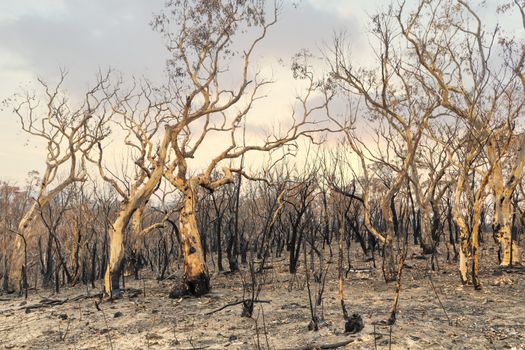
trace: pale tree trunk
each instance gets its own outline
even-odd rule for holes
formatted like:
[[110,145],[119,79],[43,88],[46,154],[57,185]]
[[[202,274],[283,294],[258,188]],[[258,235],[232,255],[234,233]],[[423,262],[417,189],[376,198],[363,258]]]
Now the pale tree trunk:
[[29,261],[26,261],[28,252],[34,245],[36,237],[33,227],[39,211],[48,204],[59,193],[70,184],[73,180],[69,178],[47,194],[43,195],[46,192],[50,169],[48,169],[45,174],[40,189],[41,194],[33,203],[29,209],[24,215],[18,226],[18,231],[15,240],[15,248],[11,254],[10,269],[8,280],[9,290],[16,290],[21,292],[24,287],[22,284],[22,272],[24,269],[27,275],[26,265]]
[[[394,248],[393,244],[395,231],[392,210],[390,205],[393,197],[400,189],[404,179],[407,175],[407,170],[411,163],[415,148],[413,148],[406,159],[405,159],[402,171],[398,173],[391,187],[382,199],[381,202],[381,210],[386,226],[386,231],[384,235],[379,232],[373,225],[370,220],[369,201],[369,193],[370,189],[365,190],[363,194],[364,218],[365,227],[383,244],[383,272],[386,283],[387,282],[395,281],[397,272],[394,254]],[[362,158],[363,169],[365,169],[364,158]],[[364,176],[368,179],[368,173]]]
[[119,280],[120,278],[124,260],[124,235],[126,227],[134,211],[129,203],[128,205],[119,211],[117,218],[108,232],[109,238],[109,261],[106,270],[104,281],[105,292],[111,297],[118,297],[120,294],[120,285]]
[[62,191],[68,186],[76,181],[82,181],[84,174],[76,175],[75,161],[73,156],[70,174],[65,180],[58,184],[53,188],[49,190],[49,185],[55,177],[57,169],[57,165],[52,165],[48,163],[48,165],[42,178],[39,190],[39,194],[29,209],[24,215],[19,224],[15,240],[14,248],[11,255],[9,279],[8,283],[9,289],[14,290],[22,291],[22,270],[26,268],[26,260],[28,251],[33,247],[36,240],[38,238],[33,229],[35,221],[39,212],[46,206]]
[[[495,210],[493,228],[494,238],[500,247],[501,257],[500,266],[508,266],[520,263],[519,251],[517,242],[512,240],[511,220],[512,216],[511,201],[510,195],[507,190],[502,193],[496,193],[495,198]],[[511,255],[512,257],[512,263],[511,260]]]
[[124,235],[130,221],[132,221],[133,227],[133,231],[141,229],[141,232],[132,232],[133,238],[132,244],[134,249],[140,251],[141,245],[140,236],[145,232],[141,228],[141,216],[143,212],[144,205],[151,196],[154,191],[162,173],[162,167],[158,167],[152,175],[139,191],[133,196],[133,200],[123,203],[115,221],[109,231],[109,260],[106,271],[105,278],[105,292],[111,296],[118,296],[120,292],[119,282],[122,272],[124,257]]
[[493,168],[493,171],[490,184],[495,197],[495,204],[493,222],[493,233],[495,241],[499,244],[501,256],[500,266],[508,266],[514,264],[520,264],[520,255],[517,243],[512,240],[512,236],[511,223],[512,217],[511,198],[517,185],[521,179],[525,162],[525,136],[522,136],[520,147],[515,163],[512,169],[510,178],[504,186],[503,176],[500,159],[497,155],[496,148],[493,139],[488,143],[487,148],[488,157]]
[[123,273],[125,277],[133,275],[135,279],[139,279],[139,272],[141,265],[141,260],[142,252],[141,254],[143,232],[142,217],[144,213],[145,205],[143,205],[135,210],[131,218],[131,228],[129,236],[129,249]]
[[[407,175],[407,170],[410,165],[413,158],[415,148],[412,148],[404,162],[402,170],[396,177],[391,187],[382,199],[381,202],[381,210],[386,226],[386,231],[384,235],[380,233],[372,224],[370,220],[369,203],[369,193],[370,189],[365,190],[363,194],[364,216],[364,223],[367,228],[383,245],[383,272],[386,283],[387,282],[395,281],[397,272],[394,254],[394,245],[393,245],[395,230],[391,207],[390,206],[392,199],[396,193],[400,190],[403,181]],[[363,169],[366,165],[364,163],[364,158],[362,158]],[[369,178],[367,174],[365,178]]]
[[483,177],[475,194],[474,202],[473,207],[473,217],[471,241],[473,261],[472,262],[472,280],[473,284],[476,289],[481,289],[481,284],[479,278],[479,232],[480,226],[481,208],[483,204],[483,195],[486,186],[492,173],[489,169]]
[[141,241],[143,229],[142,222],[142,217],[144,213],[145,205],[143,205],[136,209],[131,218],[131,228],[132,226],[130,241],[130,245],[132,250],[134,254],[138,254],[142,246]]
[[391,187],[382,201],[382,205],[381,205],[383,217],[386,222],[387,228],[384,247],[384,268],[383,272],[385,276],[385,281],[396,281],[397,269],[395,261],[393,246],[394,234],[395,233],[392,212],[390,208],[390,203],[395,195],[401,189],[403,182],[408,176],[409,170],[413,163],[415,155],[422,133],[422,127],[420,126],[414,136],[409,127],[405,130],[405,137],[407,149],[407,154],[403,162],[401,170],[397,175]]
[[461,204],[461,197],[465,181],[466,175],[465,171],[462,170],[457,182],[454,195],[454,199],[452,207],[452,212],[453,218],[458,228],[459,232],[460,243],[459,256],[459,269],[461,281],[464,285],[468,283],[468,279],[467,275],[468,271],[468,267],[467,264],[469,255],[470,255],[468,247],[468,227],[466,223],[460,210]]
[[36,200],[24,215],[18,226],[18,232],[16,235],[14,248],[11,254],[9,273],[9,275],[4,277],[8,279],[8,289],[14,291],[23,291],[23,275],[22,271],[27,268],[25,259],[27,250],[34,245],[37,237],[34,233],[33,227],[39,210],[41,206]]
[[199,232],[196,220],[195,206],[198,199],[197,194],[198,180],[192,178],[185,183],[183,187],[183,205],[180,214],[179,222],[180,238],[184,259],[184,278],[190,292],[194,295],[198,296],[206,294],[210,289],[210,279],[208,270],[205,261]]
[[139,278],[139,272],[143,265],[143,254],[142,250],[144,237],[156,229],[164,228],[164,223],[168,220],[169,216],[174,210],[166,213],[160,221],[143,228],[142,220],[147,202],[145,200],[140,207],[136,208],[131,217],[131,229],[129,233],[127,242],[129,250],[128,250],[123,272],[124,277],[131,276],[132,274],[137,281]]
[[[129,196],[123,190],[118,190],[121,194],[125,198],[122,203],[116,219],[109,231],[109,260],[106,271],[104,281],[105,292],[112,297],[118,297],[120,293],[119,281],[123,265],[124,257],[124,234],[127,227],[135,212],[139,211],[134,218],[135,225],[140,224],[140,216],[142,213],[142,209],[156,189],[157,186],[163,175],[166,158],[171,139],[172,131],[167,125],[163,139],[158,151],[158,159],[154,164],[154,168],[144,182],[145,174],[142,174],[142,179],[132,184]],[[107,179],[103,172],[102,164],[99,161],[99,169],[104,179]],[[115,185],[115,180],[109,182]],[[114,187],[118,189],[118,185]]]
[[476,289],[481,289],[481,284],[479,278],[479,236],[481,209],[483,202],[483,194],[492,172],[489,170],[485,173],[479,184],[474,196],[472,223],[472,233],[470,239],[470,244],[471,250],[469,250],[469,243],[468,239],[469,229],[460,210],[461,204],[461,197],[467,177],[467,169],[462,169],[456,185],[454,196],[454,202],[452,210],[454,219],[459,229],[460,236],[459,265],[460,276],[463,284],[468,284],[468,259],[472,254],[472,283]]
[[421,208],[421,231],[420,229],[421,235],[421,240],[420,244],[424,254],[430,254],[434,251],[432,240],[431,230],[430,209],[426,202]]

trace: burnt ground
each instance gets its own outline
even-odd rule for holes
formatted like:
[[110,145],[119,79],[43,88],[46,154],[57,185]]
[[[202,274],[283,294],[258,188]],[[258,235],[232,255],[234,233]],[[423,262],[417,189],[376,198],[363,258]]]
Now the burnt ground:
[[404,271],[397,321],[393,327],[372,324],[388,317],[394,294],[395,284],[384,284],[380,269],[370,269],[370,262],[354,262],[355,270],[349,272],[345,287],[345,299],[349,312],[362,314],[365,326],[357,335],[343,335],[344,326],[338,295],[336,256],[330,266],[323,302],[323,320],[319,332],[309,331],[310,314],[303,265],[294,278],[287,271],[287,260],[273,261],[271,269],[266,270],[260,299],[270,302],[256,304],[253,318],[241,318],[241,305],[219,308],[243,298],[242,279],[249,277],[246,271],[232,275],[212,273],[212,293],[200,298],[169,299],[168,294],[173,280],[159,281],[147,278],[142,281],[128,280],[123,298],[115,301],[104,300],[97,306],[98,298],[93,296],[99,290],[89,290],[84,286],[63,289],[59,295],[43,290],[31,291],[27,301],[10,295],[2,295],[0,303],[0,349],[257,349],[258,342],[261,348],[280,349],[294,348],[310,344],[326,344],[352,340],[345,348],[355,349],[525,349],[525,275],[523,270],[504,271],[496,268],[494,249],[483,251],[481,256],[483,289],[479,291],[459,283],[455,264],[446,263],[443,256],[439,257],[440,271],[428,272],[429,261],[409,254]]

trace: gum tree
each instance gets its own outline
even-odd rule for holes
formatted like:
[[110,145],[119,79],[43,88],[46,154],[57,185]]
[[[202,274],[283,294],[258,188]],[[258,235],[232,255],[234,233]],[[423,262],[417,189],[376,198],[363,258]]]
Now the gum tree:
[[[396,15],[402,36],[416,59],[425,78],[422,82],[425,88],[438,98],[447,118],[455,118],[463,129],[463,144],[453,144],[450,154],[454,154],[458,177],[455,185],[453,215],[460,232],[460,273],[462,282],[467,284],[468,260],[472,255],[472,280],[476,288],[481,287],[478,276],[479,264],[479,236],[481,212],[484,204],[486,188],[492,187],[496,198],[495,235],[503,250],[503,264],[508,266],[510,253],[510,198],[505,205],[505,197],[512,193],[516,185],[511,177],[507,186],[503,186],[501,165],[513,133],[513,127],[522,109],[522,97],[518,92],[520,65],[502,64],[496,55],[496,40],[501,31],[500,26],[489,26],[480,16],[474,5],[462,0],[442,1],[421,1],[410,11],[405,1],[401,4]],[[466,219],[465,202],[472,206],[471,226]],[[521,177],[523,162],[517,159],[514,175]],[[470,176],[475,177],[475,188],[467,188]],[[483,167],[485,155],[489,166]]]
[[[178,92],[178,98],[170,107],[176,120],[171,124],[172,130],[171,147],[173,158],[164,173],[165,178],[182,193],[182,205],[179,217],[180,238],[184,259],[184,275],[188,290],[195,295],[205,294],[210,290],[209,274],[205,263],[196,216],[196,205],[199,200],[199,187],[212,191],[234,181],[233,173],[248,176],[236,163],[248,152],[269,152],[293,142],[302,136],[327,130],[314,116],[323,111],[331,98],[331,92],[315,79],[309,66],[303,60],[294,64],[296,74],[305,84],[305,95],[298,99],[287,129],[257,141],[257,135],[249,140],[243,137],[243,130],[249,130],[253,121],[250,116],[256,101],[263,97],[262,87],[270,83],[258,72],[251,72],[251,60],[256,48],[266,36],[267,32],[277,21],[278,5],[269,6],[262,0],[201,0],[192,2],[186,1],[170,1],[162,14],[155,17],[153,27],[163,35],[171,55],[168,65],[171,89]],[[189,162],[205,144],[215,143],[209,162],[199,171],[190,168]],[[212,176],[221,166],[222,176]],[[239,49],[242,38],[247,44]],[[311,101],[320,96],[315,105]]]
[[[332,78],[336,81],[343,92],[349,95],[351,99],[359,98],[365,106],[353,112],[367,114],[376,129],[375,148],[354,131],[347,130],[347,143],[357,156],[362,170],[362,176],[359,181],[363,192],[362,201],[364,208],[364,223],[372,235],[384,246],[384,276],[386,281],[393,281],[397,272],[394,260],[393,243],[396,231],[396,223],[392,207],[393,200],[408,178],[416,158],[418,148],[428,122],[438,114],[439,100],[425,88],[422,82],[425,78],[418,64],[409,53],[402,49],[401,41],[393,7],[386,11],[371,17],[371,47],[374,57],[371,65],[366,67],[357,67],[351,60],[346,50],[344,38],[336,37],[329,58],[332,69]],[[388,189],[380,200],[381,213],[386,227],[382,230],[370,221],[370,207],[369,198],[373,181],[371,163],[393,174]],[[424,252],[432,252],[430,232],[425,230],[422,244]]]
[[134,227],[140,226],[140,218],[147,203],[160,184],[168,159],[172,137],[172,128],[169,124],[172,119],[170,112],[166,105],[166,100],[170,100],[172,96],[168,94],[161,94],[147,82],[144,81],[126,90],[119,84],[105,91],[111,104],[112,118],[112,126],[118,135],[122,135],[124,146],[123,151],[126,157],[124,162],[116,165],[121,167],[117,169],[109,163],[111,153],[106,146],[99,142],[97,155],[90,158],[91,162],[95,164],[101,177],[118,195],[120,203],[114,219],[107,229],[109,241],[109,257],[104,278],[104,288],[107,295],[117,298],[120,294],[120,287],[119,280],[121,276],[125,257],[126,230],[131,221],[135,223]]
[[5,103],[13,108],[14,112],[20,121],[22,130],[32,138],[45,142],[45,151],[46,157],[44,170],[39,179],[39,186],[35,191],[32,203],[21,219],[15,234],[16,238],[10,260],[9,289],[14,290],[21,290],[25,287],[23,281],[28,272],[28,256],[37,239],[37,235],[34,229],[34,225],[43,208],[47,207],[53,199],[67,187],[76,182],[82,182],[87,179],[86,166],[86,158],[100,140],[104,139],[108,133],[106,125],[108,118],[108,114],[103,108],[107,99],[100,93],[108,83],[109,75],[99,76],[96,84],[81,97],[78,102],[74,102],[66,93],[63,88],[64,81],[67,75],[66,71],[61,71],[59,82],[54,86],[40,79],[38,81],[41,89],[16,95]]

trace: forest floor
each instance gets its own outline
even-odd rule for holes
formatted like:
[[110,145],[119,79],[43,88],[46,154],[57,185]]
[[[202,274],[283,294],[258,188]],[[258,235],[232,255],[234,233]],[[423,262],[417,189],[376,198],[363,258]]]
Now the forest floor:
[[[212,293],[200,298],[169,299],[168,294],[173,280],[158,281],[154,279],[128,280],[123,298],[113,301],[104,300],[98,305],[98,298],[92,296],[100,290],[87,290],[85,286],[62,289],[58,295],[42,290],[31,290],[28,300],[10,295],[2,295],[0,301],[0,349],[258,349],[290,349],[312,344],[320,345],[352,340],[345,348],[358,349],[525,349],[525,277],[523,270],[504,271],[496,267],[494,249],[482,251],[481,290],[477,291],[471,286],[461,286],[455,264],[447,263],[440,257],[440,271],[429,272],[429,261],[409,253],[402,277],[402,287],[396,324],[391,327],[372,323],[388,318],[395,291],[395,283],[385,284],[382,279],[381,269],[370,269],[371,262],[356,262],[345,283],[345,298],[349,313],[361,313],[365,326],[359,334],[343,335],[344,324],[338,294],[336,254],[330,266],[324,294],[322,311],[323,321],[318,332],[308,331],[310,313],[303,264],[294,278],[287,271],[287,260],[274,261],[264,275],[264,283],[259,299],[270,302],[257,303],[252,318],[241,317],[242,304],[216,310],[243,297],[243,280],[249,277],[246,270],[232,275],[212,273]],[[315,291],[316,285],[313,281],[311,287]]]

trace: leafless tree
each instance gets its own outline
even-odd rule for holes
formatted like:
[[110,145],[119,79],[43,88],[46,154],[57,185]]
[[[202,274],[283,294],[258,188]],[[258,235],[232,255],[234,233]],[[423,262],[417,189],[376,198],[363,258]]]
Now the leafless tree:
[[105,92],[111,105],[113,127],[120,128],[123,134],[126,156],[125,161],[117,165],[121,169],[115,169],[115,165],[109,164],[110,154],[100,141],[98,145],[98,153],[89,159],[97,166],[100,177],[116,191],[120,198],[120,205],[117,214],[108,230],[109,242],[109,259],[105,275],[105,292],[111,296],[118,296],[120,292],[119,280],[121,276],[124,260],[125,232],[131,220],[134,221],[135,231],[143,231],[140,227],[143,210],[153,194],[160,184],[168,160],[169,150],[173,134],[173,128],[168,124],[173,118],[166,104],[166,99],[170,99],[170,95],[163,95],[147,81],[142,81],[126,90],[120,84],[108,87]]
[[[499,160],[502,158],[502,153],[497,154],[496,147],[504,146],[510,139],[513,121],[519,115],[522,108],[521,95],[517,93],[515,79],[515,69],[510,69],[509,65],[499,64],[495,58],[495,43],[499,28],[488,30],[475,10],[474,6],[462,0],[441,2],[419,2],[413,11],[405,10],[405,4],[401,4],[396,16],[403,36],[406,40],[426,76],[423,82],[426,88],[439,98],[440,102],[446,113],[459,120],[462,125],[466,125],[463,147],[456,159],[459,170],[455,190],[453,211],[454,219],[459,228],[461,242],[460,259],[460,269],[462,281],[467,282],[467,257],[470,256],[468,238],[469,236],[472,255],[472,277],[474,285],[478,288],[480,284],[478,276],[479,264],[479,223],[487,185],[492,182],[496,197],[501,197],[502,184]],[[477,189],[472,191],[472,227],[469,229],[462,212],[461,196],[467,192],[466,181],[472,170],[479,176]],[[506,230],[508,219],[496,218],[506,232],[495,233],[500,242],[505,234],[510,243],[510,230]],[[490,162],[484,171],[479,165],[486,152]],[[505,263],[509,265],[510,247],[508,243]],[[503,214],[502,209],[497,209],[498,213],[508,218],[510,214]],[[455,152],[460,150],[456,144]]]
[[[267,14],[265,2],[252,0],[215,2],[202,0],[193,3],[177,1],[170,3],[164,13],[155,17],[153,25],[164,37],[172,57],[168,63],[172,90],[181,97],[171,105],[171,114],[177,117],[172,124],[171,148],[175,157],[163,175],[182,193],[182,206],[179,223],[185,270],[185,278],[190,292],[196,295],[206,294],[210,288],[208,271],[205,262],[195,214],[195,205],[199,201],[197,187],[203,187],[211,191],[234,181],[233,172],[247,175],[239,164],[235,168],[234,161],[243,159],[245,154],[252,151],[269,152],[295,141],[300,137],[327,130],[327,126],[314,119],[331,100],[332,92],[316,80],[309,66],[303,62],[294,63],[295,73],[306,85],[304,96],[299,98],[288,129],[283,132],[270,136],[258,143],[247,144],[243,139],[243,126],[256,101],[263,97],[262,87],[270,83],[259,74],[250,72],[250,65],[254,51],[277,20],[278,9],[276,3]],[[213,157],[203,171],[191,173],[188,162],[210,137],[213,132],[229,142]],[[245,31],[252,33],[254,38],[237,58],[234,40]],[[235,87],[230,86],[224,81],[226,73],[238,75],[239,79]],[[221,164],[224,177],[213,179],[212,175]],[[314,92],[322,91],[324,98],[320,102],[314,103]]]
[[[375,150],[358,138],[357,133],[347,129],[346,133],[348,145],[359,158],[363,174],[361,184],[366,228],[384,245],[385,279],[391,281],[395,279],[396,272],[393,249],[393,241],[396,228],[391,206],[394,197],[400,189],[408,176],[416,155],[419,144],[428,121],[435,116],[440,101],[430,94],[420,82],[424,78],[418,63],[410,59],[409,54],[398,48],[399,38],[392,6],[385,12],[372,16],[371,36],[377,44],[372,49],[376,57],[373,68],[357,68],[348,60],[344,38],[336,36],[333,47],[327,54],[332,70],[332,77],[344,92],[350,94],[350,99],[358,97],[364,101],[366,110],[376,122],[377,146]],[[381,212],[387,228],[382,232],[370,222],[370,206],[369,201],[371,181],[369,166],[370,160],[391,170],[393,177],[387,191],[381,200]],[[422,243],[424,247],[430,247],[430,238],[425,236]],[[353,124],[354,116],[345,122]],[[360,114],[365,112],[359,109]]]
[[39,212],[49,204],[60,192],[73,183],[85,181],[87,177],[86,166],[86,158],[97,144],[108,135],[107,125],[108,114],[104,109],[106,99],[100,92],[107,86],[109,79],[109,74],[99,76],[97,81],[91,89],[86,92],[79,103],[73,103],[63,90],[64,81],[67,75],[65,71],[61,71],[59,82],[54,86],[42,80],[38,81],[42,91],[20,94],[7,101],[19,118],[22,130],[32,137],[46,143],[46,158],[44,171],[39,180],[39,188],[35,191],[33,204],[27,209],[16,230],[16,238],[10,261],[9,285],[11,289],[22,290],[22,276],[27,274],[28,261],[26,261],[24,252],[33,248],[37,238],[32,226],[39,216]]

